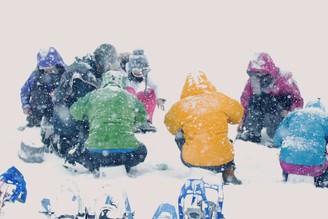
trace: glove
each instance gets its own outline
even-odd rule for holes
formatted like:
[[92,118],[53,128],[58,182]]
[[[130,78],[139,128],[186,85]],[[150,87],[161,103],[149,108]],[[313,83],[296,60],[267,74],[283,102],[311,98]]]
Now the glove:
[[162,98],[158,98],[156,103],[158,108],[160,108],[163,112],[165,110],[165,106],[164,105],[166,101],[166,100]]
[[281,117],[283,118],[288,114],[288,110],[282,110],[281,113]]
[[238,124],[237,128],[237,132],[242,132],[243,130],[243,120]]
[[23,111],[23,113],[27,115],[31,114],[31,109],[29,108],[24,108]]

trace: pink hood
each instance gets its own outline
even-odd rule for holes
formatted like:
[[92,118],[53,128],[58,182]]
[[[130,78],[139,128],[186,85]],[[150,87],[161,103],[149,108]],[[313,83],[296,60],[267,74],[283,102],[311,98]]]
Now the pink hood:
[[276,78],[279,71],[279,70],[278,66],[277,68],[269,54],[264,52],[260,52],[262,53],[255,53],[253,58],[249,63],[247,70],[247,72],[262,72],[267,73],[273,76]]
[[[247,72],[264,72],[272,75],[275,81],[272,87],[268,93],[276,96],[281,95],[285,95],[287,94],[291,96],[292,100],[292,104],[291,111],[295,110],[294,109],[303,107],[303,100],[296,82],[292,77],[292,73],[288,72],[281,72],[279,68],[275,65],[272,59],[269,54],[264,52],[260,52],[255,54],[253,58],[249,63],[247,70]],[[249,98],[255,94],[252,85],[251,81],[249,78],[248,80],[241,97],[241,103],[244,108],[244,112],[247,112]]]

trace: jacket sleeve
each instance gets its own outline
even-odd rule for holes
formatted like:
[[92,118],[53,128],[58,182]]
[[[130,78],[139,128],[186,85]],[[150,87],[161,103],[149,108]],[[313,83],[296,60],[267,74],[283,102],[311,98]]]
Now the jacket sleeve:
[[181,130],[183,126],[184,122],[183,123],[184,117],[183,119],[184,115],[182,113],[183,111],[179,109],[181,105],[179,101],[178,103],[175,103],[167,113],[165,116],[164,121],[165,124],[169,132],[173,135],[175,135],[177,131]]
[[286,93],[284,94],[289,94],[291,95],[292,103],[290,110],[291,111],[293,111],[298,108],[302,108],[304,103],[304,102],[297,84],[295,80],[292,78],[292,74],[291,73],[287,73],[289,74],[284,75],[283,80],[284,80],[283,84],[285,85],[281,88],[281,92]]
[[134,107],[136,114],[135,123],[145,123],[147,120],[147,113],[145,109],[143,104],[138,100],[135,98],[134,102],[134,106],[136,107]]
[[293,103],[292,101],[291,111],[293,111],[298,108],[302,108],[304,103],[303,98],[302,98],[298,87],[297,84],[292,85],[294,86],[293,93],[292,92],[292,97]]
[[243,118],[245,118],[248,107],[249,100],[252,95],[253,95],[252,92],[251,82],[249,78],[242,93],[240,100],[240,102],[244,109],[244,110],[243,114],[244,112]]
[[31,74],[27,80],[24,84],[21,89],[20,95],[22,108],[24,109],[26,108],[30,108],[30,104],[31,92],[32,87],[35,85],[37,78],[36,73],[35,71],[31,73]]
[[69,71],[66,72],[64,72],[62,76],[58,86],[56,90],[55,102],[57,103],[61,103],[65,101],[70,95],[72,91],[70,84],[72,73]]
[[85,96],[77,100],[70,108],[70,112],[73,117],[77,120],[83,120],[86,115],[87,117],[88,112],[87,112],[90,107],[89,108],[89,103],[90,97],[92,93],[90,93]]
[[291,117],[293,113],[291,113],[286,116],[280,124],[277,129],[273,139],[274,147],[281,147],[283,139],[287,135],[289,126],[290,117]]
[[238,124],[242,120],[244,112],[244,110],[241,104],[237,101],[233,99],[229,98],[227,107],[226,112],[228,116],[228,123],[233,124]]
[[160,91],[158,87],[154,82],[152,79],[153,78],[148,75],[147,77],[147,81],[148,87],[153,89],[156,96],[156,99],[161,98],[162,98],[164,97],[160,95],[162,94],[158,91]]

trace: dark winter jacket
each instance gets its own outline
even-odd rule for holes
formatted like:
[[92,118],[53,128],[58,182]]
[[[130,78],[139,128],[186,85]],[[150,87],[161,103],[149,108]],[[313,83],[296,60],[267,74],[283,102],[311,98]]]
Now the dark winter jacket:
[[[41,49],[37,54],[37,65],[35,70],[31,74],[27,80],[22,87],[20,95],[21,99],[22,109],[31,109],[33,114],[44,111],[53,106],[52,101],[51,95],[54,91],[58,85],[61,76],[65,70],[66,66],[61,56],[54,47],[52,47],[45,49]],[[57,67],[51,72],[46,72],[42,69],[46,68],[53,67],[53,66]]]
[[85,121],[81,121],[77,122],[70,114],[69,109],[73,103],[74,103],[80,98],[99,87],[101,74],[97,70],[94,64],[94,60],[90,57],[78,60],[69,66],[65,72],[62,77],[55,95],[53,120],[55,133],[64,136],[76,136],[81,128],[88,129],[88,123]]
[[27,80],[24,84],[21,89],[21,93],[20,94],[22,107],[23,109],[28,108],[30,109],[36,107],[42,108],[46,108],[52,105],[52,99],[51,95],[54,91],[58,85],[61,77],[65,70],[64,66],[58,64],[55,72],[51,73],[47,73],[43,70],[42,70],[37,67],[31,74]]

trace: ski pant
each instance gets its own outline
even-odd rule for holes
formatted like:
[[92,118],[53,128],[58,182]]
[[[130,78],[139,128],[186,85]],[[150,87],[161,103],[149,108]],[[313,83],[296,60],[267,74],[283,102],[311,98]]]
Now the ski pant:
[[[225,164],[216,166],[199,166],[190,164],[184,161],[184,160],[181,153],[181,154],[180,158],[184,165],[188,167],[196,167],[212,171],[216,173],[222,173],[224,172],[231,167],[232,167],[234,171],[236,169],[235,165],[234,160],[231,161]],[[179,130],[176,134],[175,137],[175,141],[177,145],[181,152],[185,141],[184,134],[183,135],[183,130]]]
[[40,125],[43,116],[47,117],[50,122],[52,119],[53,109],[53,105],[51,97],[49,93],[45,90],[39,87],[36,87],[36,88],[32,90],[30,100],[29,102],[30,106],[31,114],[27,116],[26,120],[28,122],[27,126],[32,127],[37,126],[35,127],[40,127],[41,123]]
[[[326,169],[326,171],[322,174],[319,176],[314,177],[314,183],[316,187],[324,188],[328,188],[328,169]],[[288,177],[288,173],[287,173],[283,171],[282,176],[283,174],[283,180],[286,181],[287,181]]]
[[133,88],[129,87],[127,87],[126,90],[133,95],[136,96],[139,101],[143,103],[144,106],[146,111],[147,111],[148,115],[147,121],[151,123],[152,123],[153,116],[156,105],[157,104],[156,99],[157,99],[155,93],[153,89],[148,89],[147,92],[143,91],[139,92],[136,92]]
[[[84,143],[88,137],[89,133],[89,124],[87,120],[80,121],[76,121],[69,113],[69,108],[65,105],[55,105],[54,109],[53,118],[53,127],[54,133],[57,137],[57,143],[54,144],[53,149],[60,157],[66,157],[68,151],[75,148],[83,148]],[[67,118],[63,119],[61,113],[65,115],[66,112]]]
[[85,148],[80,152],[76,152],[73,156],[74,156],[74,161],[80,163],[92,172],[99,170],[99,167],[107,167],[114,166],[125,165],[128,172],[131,167],[138,165],[140,163],[144,162],[147,155],[147,148],[143,143],[139,142],[139,146],[136,150],[129,152],[106,152],[108,151],[100,152],[93,152]]
[[41,126],[41,122],[43,117],[46,117],[48,121],[52,121],[52,115],[53,110],[52,106],[44,107],[45,108],[38,106],[32,106],[31,110],[31,114],[30,114],[26,117],[27,125],[27,126],[32,127],[39,127]]
[[284,181],[287,181],[288,175],[289,173],[293,173],[299,175],[314,176],[314,179],[316,187],[324,187],[328,188],[328,160],[323,163],[323,164],[315,166],[306,166],[290,164],[280,161],[280,164],[283,170],[283,175]]
[[261,130],[266,127],[269,138],[273,138],[278,127],[283,118],[280,113],[284,110],[289,110],[291,105],[291,99],[287,96],[276,96],[265,94],[255,95],[250,97],[246,117],[244,120],[244,129],[250,132],[256,136],[261,136]]

